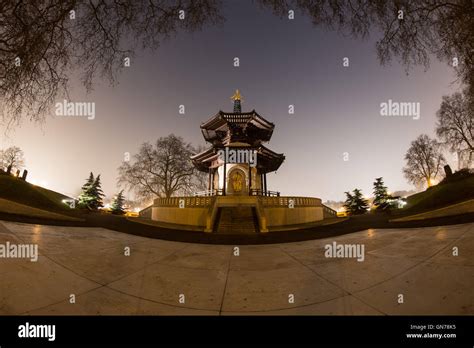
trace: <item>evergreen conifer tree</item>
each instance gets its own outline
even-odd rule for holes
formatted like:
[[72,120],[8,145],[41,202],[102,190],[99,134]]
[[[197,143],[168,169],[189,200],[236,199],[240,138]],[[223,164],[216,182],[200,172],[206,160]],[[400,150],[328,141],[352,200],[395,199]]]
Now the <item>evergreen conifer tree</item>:
[[349,192],[345,192],[346,198],[346,199],[343,206],[344,206],[345,210],[348,214],[350,214],[352,209],[353,199],[354,199],[351,193]]
[[114,199],[111,206],[111,211],[114,215],[115,214],[121,215],[125,213],[123,206],[125,200],[123,194],[123,190],[118,193],[118,194]]
[[101,182],[100,178],[101,176],[100,174],[95,178],[94,182],[91,187],[89,192],[92,197],[92,200],[90,201],[89,208],[93,210],[98,210],[98,209],[103,207],[103,200],[104,194],[101,187]]
[[366,213],[369,206],[367,200],[365,200],[362,194],[360,189],[354,189],[352,193],[352,194],[349,192],[345,192],[346,196],[346,200],[344,204],[347,213],[351,215],[358,215]]
[[364,198],[360,189],[354,189],[353,192],[353,197],[352,208],[351,213],[355,215],[365,214],[367,211],[369,207],[367,200]]
[[89,206],[91,202],[92,202],[94,198],[92,193],[92,189],[95,180],[92,172],[90,172],[90,174],[86,182],[82,187],[81,189],[81,193],[78,198],[78,207],[81,208],[85,208],[89,209],[90,207]]
[[83,209],[96,210],[103,207],[103,200],[104,194],[101,188],[100,173],[95,179],[92,172],[91,172],[86,182],[81,189],[81,193],[78,198],[78,207]]
[[381,211],[383,211],[389,208],[390,208],[390,199],[392,198],[388,193],[387,188],[384,184],[382,176],[378,178],[376,178],[374,184],[373,182],[374,192],[373,190],[374,195],[374,199],[373,203],[376,208],[376,210]]

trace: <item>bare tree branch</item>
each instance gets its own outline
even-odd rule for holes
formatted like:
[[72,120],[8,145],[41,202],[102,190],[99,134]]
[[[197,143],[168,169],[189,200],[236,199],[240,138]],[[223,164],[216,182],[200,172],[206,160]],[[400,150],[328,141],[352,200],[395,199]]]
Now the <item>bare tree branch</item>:
[[141,200],[146,200],[155,197],[170,197],[177,194],[189,194],[195,191],[200,191],[204,189],[205,181],[202,173],[198,172],[191,162],[190,156],[197,151],[191,145],[184,142],[182,138],[176,136],[172,134],[168,136],[157,140],[154,146],[149,143],[145,143],[140,147],[139,151],[134,157],[133,163],[127,162],[123,162],[119,169],[119,173],[118,184],[134,192],[137,197]]
[[428,187],[432,186],[433,182],[437,177],[442,166],[446,163],[445,159],[440,150],[440,144],[435,140],[430,138],[426,135],[423,134],[413,141],[405,156],[406,165],[403,169],[404,174],[408,181],[417,186],[421,186],[424,181]]

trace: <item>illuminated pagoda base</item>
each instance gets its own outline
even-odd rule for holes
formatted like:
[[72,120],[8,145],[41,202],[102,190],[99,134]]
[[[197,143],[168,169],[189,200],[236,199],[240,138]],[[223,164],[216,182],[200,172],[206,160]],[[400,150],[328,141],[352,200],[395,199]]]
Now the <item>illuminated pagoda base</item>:
[[262,144],[270,141],[275,125],[261,116],[254,110],[247,112],[241,112],[241,97],[238,89],[233,97],[234,109],[232,113],[220,111],[200,126],[204,139],[211,145],[207,150],[190,157],[195,167],[208,175],[208,186],[206,191],[198,192],[191,197],[156,198],[152,206],[140,212],[140,216],[164,223],[171,224],[186,225],[206,232],[229,233],[233,234],[263,232],[312,223],[328,218],[336,218],[336,212],[322,204],[320,198],[306,197],[282,197],[279,192],[269,191],[267,187],[267,173],[276,171],[285,159],[285,155],[274,152]]

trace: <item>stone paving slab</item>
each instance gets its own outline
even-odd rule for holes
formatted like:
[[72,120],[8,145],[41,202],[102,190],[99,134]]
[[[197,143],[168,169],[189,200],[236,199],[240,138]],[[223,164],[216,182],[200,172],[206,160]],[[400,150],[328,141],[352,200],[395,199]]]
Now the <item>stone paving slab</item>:
[[388,280],[400,274],[417,265],[417,261],[409,258],[386,258],[375,256],[368,254],[365,258],[364,262],[359,262],[355,259],[343,259],[338,262],[329,262],[322,264],[308,266],[315,271],[320,276],[337,285],[341,288],[351,293],[362,290]]
[[46,258],[41,258],[36,262],[26,261],[21,267],[9,272],[1,273],[0,292],[0,314],[6,315],[19,314],[38,308],[53,304],[68,298],[73,293],[78,294],[98,287],[100,285],[79,276]]
[[85,293],[76,297],[76,304],[71,304],[68,300],[49,306],[25,313],[31,315],[218,315],[219,311],[212,311],[196,310],[166,305],[142,299],[116,291],[107,287],[102,287]]
[[247,270],[252,271],[264,271],[262,272],[280,270],[291,268],[299,267],[300,263],[289,255],[276,246],[270,245],[261,245],[257,246],[239,246],[239,256],[231,256],[230,270],[235,271],[243,271]]
[[[346,293],[341,289],[325,280],[304,266],[284,269],[257,271],[230,271],[223,303],[222,311],[226,312],[247,311],[268,311],[274,309],[283,309],[322,302],[344,296]],[[294,303],[290,303],[290,295],[294,296]]]
[[[466,234],[458,239],[453,241],[444,249],[438,253],[432,258],[430,260],[431,263],[451,265],[474,266],[474,240],[473,236],[474,232],[470,232],[472,233]],[[454,248],[457,248],[458,256],[453,257]]]
[[288,309],[264,311],[250,312],[222,312],[223,315],[307,315],[305,316],[312,315],[383,315],[383,314],[353,296],[348,295],[346,296],[340,297],[320,303],[289,308]]
[[185,302],[182,307],[205,310],[220,310],[226,279],[226,272],[217,270],[197,269],[170,266],[158,263],[147,267],[143,270],[108,285],[110,287],[121,292],[160,303],[180,306],[180,295],[183,294]]
[[198,244],[200,245],[190,245],[175,252],[161,260],[159,263],[171,266],[204,270],[214,270],[227,271],[231,257],[232,251],[232,246],[206,245]]
[[[22,259],[0,258],[0,315],[20,314],[41,315],[238,315],[313,315],[474,314],[474,224],[406,229],[372,229],[326,239],[283,244],[231,246],[194,244],[159,240],[130,235],[100,228],[45,226],[0,221],[0,243],[33,243],[38,245],[40,256],[38,262]],[[354,258],[326,258],[325,246],[334,242],[341,244],[360,244],[365,246],[364,262],[359,262]],[[76,294],[76,304],[69,303],[70,294]],[[398,303],[398,294],[404,294],[404,303]],[[126,247],[130,248],[130,257],[123,254]],[[458,256],[453,255],[454,246],[458,251]],[[184,294],[184,302],[180,302],[180,294]]]
[[[425,263],[381,284],[354,294],[358,298],[386,313],[400,315],[414,315],[418,314],[431,315],[443,314],[448,315],[459,315],[474,314],[474,267],[444,265]],[[398,294],[403,294],[403,304],[398,303]]]

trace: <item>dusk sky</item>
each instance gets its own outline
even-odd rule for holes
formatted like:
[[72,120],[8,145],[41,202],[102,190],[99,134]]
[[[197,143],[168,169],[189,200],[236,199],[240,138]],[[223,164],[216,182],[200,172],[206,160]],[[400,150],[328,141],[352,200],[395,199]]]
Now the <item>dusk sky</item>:
[[[222,26],[206,27],[203,31],[191,33],[182,32],[162,44],[157,51],[137,51],[130,64],[118,78],[119,85],[109,86],[108,82],[97,80],[93,93],[87,94],[79,81],[72,81],[72,101],[91,101],[96,103],[96,119],[55,117],[53,107],[44,125],[25,122],[5,136],[2,131],[0,148],[16,145],[23,149],[30,179],[51,189],[75,196],[91,171],[102,176],[104,192],[110,197],[120,190],[116,187],[117,171],[126,152],[136,153],[141,143],[173,133],[196,145],[205,145],[199,125],[221,110],[232,111],[231,97],[237,88],[243,95],[242,111],[254,110],[276,125],[269,148],[287,157],[277,173],[268,176],[269,189],[288,195],[319,197],[323,200],[344,200],[344,191],[361,188],[364,194],[371,195],[374,178],[382,176],[390,191],[413,189],[402,175],[405,153],[411,141],[423,133],[434,136],[436,116],[443,95],[451,94],[458,89],[453,69],[433,58],[429,70],[417,66],[406,75],[405,68],[394,60],[391,66],[380,66],[375,49],[376,34],[364,41],[347,37],[312,25],[310,20],[296,12],[295,20],[281,19],[250,1],[226,1],[223,13],[227,20]],[[401,102],[420,102],[422,115],[418,121],[408,117],[381,117],[379,104],[390,99]],[[343,56],[350,58],[350,67],[342,67]],[[179,104],[185,105],[186,115],[178,115]],[[240,58],[240,68],[233,67],[234,56]],[[288,114],[289,104],[295,105],[295,115]],[[344,161],[344,152],[349,152],[349,161]],[[447,160],[456,168],[451,156]]]

